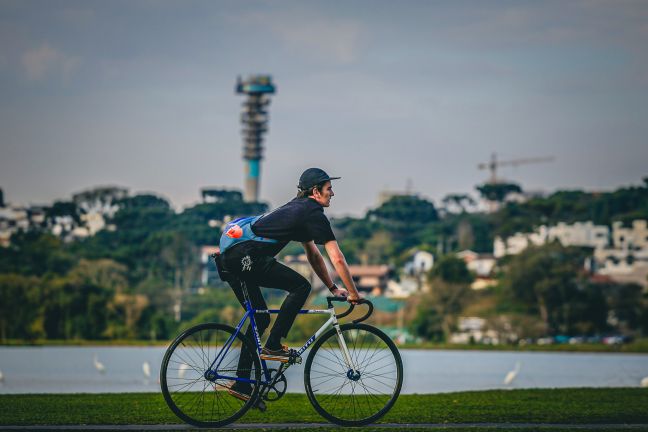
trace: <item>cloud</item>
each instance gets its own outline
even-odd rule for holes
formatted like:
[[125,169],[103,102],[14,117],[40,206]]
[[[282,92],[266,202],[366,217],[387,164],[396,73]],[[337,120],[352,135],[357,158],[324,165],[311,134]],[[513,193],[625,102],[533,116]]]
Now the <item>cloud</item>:
[[237,22],[259,28],[264,28],[281,41],[288,50],[308,58],[326,62],[331,62],[345,64],[355,61],[358,57],[364,44],[366,29],[360,22],[346,18],[325,17],[297,11],[279,11],[263,13],[257,12],[244,14],[233,18]]
[[44,79],[49,75],[56,75],[66,80],[80,64],[80,58],[68,55],[46,43],[38,47],[24,52],[21,58],[21,63],[28,78],[33,81],[40,81]]

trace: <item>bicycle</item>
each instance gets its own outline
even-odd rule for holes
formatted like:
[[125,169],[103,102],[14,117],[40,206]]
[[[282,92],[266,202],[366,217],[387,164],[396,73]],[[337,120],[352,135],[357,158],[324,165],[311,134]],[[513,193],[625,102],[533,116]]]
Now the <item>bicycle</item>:
[[[344,426],[360,426],[372,423],[386,414],[397,400],[402,386],[403,368],[400,353],[391,339],[378,328],[361,323],[373,313],[373,303],[363,299],[358,304],[367,304],[368,310],[365,315],[349,323],[340,325],[337,320],[348,316],[355,309],[353,303],[342,314],[336,314],[332,302],[346,302],[345,297],[326,297],[328,309],[303,309],[299,314],[330,314],[329,319],[297,350],[291,350],[290,359],[276,368],[270,368],[261,356],[262,348],[254,314],[276,314],[280,310],[257,310],[252,307],[246,287],[242,282],[246,311],[236,328],[224,324],[212,323],[199,324],[181,333],[169,346],[162,361],[160,380],[163,396],[171,410],[182,420],[192,425],[202,427],[220,427],[236,421],[260,401],[276,401],[286,393],[287,382],[284,372],[292,365],[301,363],[301,355],[312,345],[304,366],[304,380],[306,393],[311,404],[320,415],[331,422]],[[246,401],[231,396],[228,392],[230,385],[236,381],[249,383],[252,387],[251,397]],[[252,367],[243,371],[237,369],[239,355],[250,355]],[[256,340],[251,341],[241,330],[248,318]]]

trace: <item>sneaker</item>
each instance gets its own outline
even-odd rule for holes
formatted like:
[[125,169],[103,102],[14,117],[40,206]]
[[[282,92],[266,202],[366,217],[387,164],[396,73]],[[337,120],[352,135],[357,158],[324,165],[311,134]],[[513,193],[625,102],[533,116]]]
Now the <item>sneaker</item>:
[[[239,382],[234,382],[226,387],[229,394],[234,397],[244,402],[249,401],[251,396],[251,386],[243,384]],[[259,398],[256,403],[254,407],[258,409],[263,412],[266,411],[266,406],[264,401]]]
[[291,350],[286,345],[282,345],[281,349],[273,350],[266,347],[263,348],[260,357],[262,360],[277,361],[284,363],[288,362],[290,358],[291,354]]

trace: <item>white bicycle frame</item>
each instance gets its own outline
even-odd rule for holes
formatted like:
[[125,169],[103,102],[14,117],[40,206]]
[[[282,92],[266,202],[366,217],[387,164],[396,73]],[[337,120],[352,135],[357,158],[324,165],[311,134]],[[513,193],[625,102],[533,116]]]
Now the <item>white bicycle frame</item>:
[[[329,301],[330,309],[302,309],[297,314],[329,314],[330,318],[315,332],[297,352],[299,356],[331,325],[335,328],[339,345],[344,356],[346,365],[352,373],[357,373],[357,367],[350,354],[339,325],[336,314],[331,302]],[[280,309],[272,309],[258,310],[253,308],[247,292],[247,287],[243,286],[243,290],[245,299],[245,306],[246,312],[237,326],[235,332],[230,337],[209,367],[210,370],[217,370],[224,358],[236,336],[241,330],[246,320],[250,318],[250,324],[254,330],[255,342],[257,346],[257,353],[260,357],[262,350],[262,346],[255,319],[255,314],[259,313],[270,314],[280,313]],[[263,384],[267,384],[271,380],[270,373],[265,360],[260,358],[264,375],[266,380]],[[218,374],[218,378],[232,379],[247,382],[253,382],[249,379],[226,376]]]
[[[339,344],[346,361],[346,366],[355,371],[357,370],[356,366],[349,352],[340,328],[334,308],[328,309],[316,309],[300,310],[298,314],[329,314],[330,318],[315,332],[297,352],[299,356],[331,325],[335,328]],[[252,310],[256,313],[265,313],[269,314],[278,313],[280,310]],[[258,347],[260,348],[261,344],[257,329],[255,324],[254,329]]]

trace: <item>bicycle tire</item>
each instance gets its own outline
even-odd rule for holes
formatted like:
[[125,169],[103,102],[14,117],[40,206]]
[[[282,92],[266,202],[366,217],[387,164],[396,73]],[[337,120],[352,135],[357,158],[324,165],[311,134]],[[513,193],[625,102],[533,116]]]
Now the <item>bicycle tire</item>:
[[[331,422],[344,426],[363,426],[374,422],[386,414],[397,400],[402,386],[403,372],[402,360],[397,348],[390,338],[380,330],[367,324],[346,324],[339,326],[350,354],[357,366],[360,375],[355,381],[348,375],[349,371],[340,348],[336,329],[331,329],[318,339],[310,351],[305,365],[304,374],[305,389],[310,402],[320,415]],[[356,395],[356,388],[360,391]]]
[[[171,343],[164,356],[160,372],[160,385],[165,400],[170,409],[185,422],[198,427],[220,427],[235,421],[245,414],[256,402],[260,387],[259,379],[253,382],[251,396],[247,402],[242,401],[229,394],[227,390],[232,381],[223,379],[208,381],[204,375],[209,366],[223,345],[236,330],[230,326],[214,323],[206,323],[194,326],[183,332]],[[249,371],[251,378],[261,377],[260,360],[252,342],[243,334],[239,332],[221,362],[217,372],[235,377],[240,353],[247,352],[252,358],[252,365]]]

